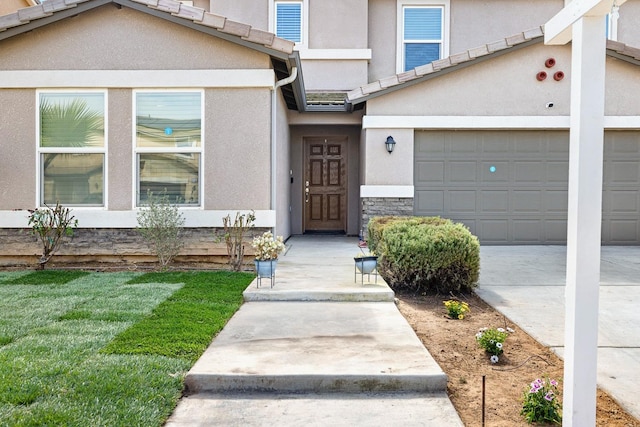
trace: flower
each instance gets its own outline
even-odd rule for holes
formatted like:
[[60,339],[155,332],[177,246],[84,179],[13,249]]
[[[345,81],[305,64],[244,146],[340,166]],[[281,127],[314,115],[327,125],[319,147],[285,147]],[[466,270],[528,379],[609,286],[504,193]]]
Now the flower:
[[503,330],[492,328],[491,329],[483,328],[475,335],[479,346],[485,350],[485,352],[491,355],[491,363],[497,363],[498,357],[504,350],[504,342],[509,334]]
[[562,420],[561,411],[561,405],[557,398],[557,389],[558,381],[551,379],[544,380],[539,378],[530,383],[530,389],[523,394],[523,404],[521,414],[528,423],[543,423],[547,424],[552,423],[560,424]]
[[470,309],[468,303],[455,300],[448,300],[443,302],[448,312],[449,317],[452,319],[457,319],[461,320],[464,319],[465,315],[470,312]]
[[497,328],[497,331],[500,332],[505,332],[505,329],[503,328]]
[[252,242],[252,246],[255,250],[255,259],[260,261],[269,260],[276,260],[278,256],[285,248],[282,235],[275,238],[271,232],[267,231],[260,236],[254,238]]

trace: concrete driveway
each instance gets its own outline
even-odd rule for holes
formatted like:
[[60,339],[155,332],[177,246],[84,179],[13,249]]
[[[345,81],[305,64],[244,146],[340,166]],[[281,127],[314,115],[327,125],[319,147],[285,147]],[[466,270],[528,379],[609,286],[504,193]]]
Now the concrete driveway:
[[[566,246],[486,246],[481,248],[481,272],[477,294],[543,344],[550,347],[562,357],[564,348],[564,301],[566,254]],[[607,392],[630,413],[640,420],[640,326],[640,247],[603,247],[601,254],[601,278],[599,312],[598,366],[598,385]]]

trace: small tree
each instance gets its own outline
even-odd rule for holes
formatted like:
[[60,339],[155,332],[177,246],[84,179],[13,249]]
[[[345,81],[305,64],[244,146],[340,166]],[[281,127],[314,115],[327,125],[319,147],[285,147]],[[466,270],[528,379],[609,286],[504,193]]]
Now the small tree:
[[64,242],[64,238],[73,236],[73,229],[77,227],[79,221],[71,214],[71,210],[62,206],[57,202],[56,207],[52,209],[45,204],[45,208],[41,209],[29,210],[30,213],[28,221],[28,225],[32,228],[32,233],[38,237],[43,247],[43,251],[42,255],[39,259],[39,265],[40,269],[44,269],[45,265]]
[[185,244],[181,239],[181,229],[184,225],[185,220],[181,212],[180,214],[177,204],[171,204],[169,198],[165,190],[162,194],[158,196],[149,191],[146,206],[141,209],[137,216],[138,226],[138,230],[149,243],[152,249],[157,256],[162,269],[166,269]]
[[237,212],[233,223],[232,225],[230,215],[223,217],[224,233],[224,239],[226,244],[230,267],[232,271],[240,271],[242,268],[244,256],[244,237],[247,231],[254,226],[255,216],[254,210],[247,214],[241,214]]

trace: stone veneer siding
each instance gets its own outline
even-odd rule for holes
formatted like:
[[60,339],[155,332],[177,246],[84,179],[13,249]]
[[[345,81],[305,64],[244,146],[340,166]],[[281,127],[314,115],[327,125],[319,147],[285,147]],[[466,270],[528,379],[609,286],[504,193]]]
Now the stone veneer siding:
[[363,236],[366,236],[368,223],[372,217],[381,216],[412,216],[414,213],[414,198],[383,197],[370,197],[361,199],[362,205],[362,228]]
[[[69,263],[79,264],[86,263],[152,263],[158,261],[147,243],[136,229],[93,229],[81,228],[75,230],[73,237],[67,240],[51,259],[50,263],[62,264]],[[183,228],[182,235],[184,246],[176,260],[183,262],[199,262],[215,264],[227,264],[226,246],[223,239],[223,228]],[[31,234],[31,229],[0,229],[0,266],[23,265],[37,265],[37,260],[42,253],[40,243],[36,236]],[[245,258],[253,254],[251,243],[252,238],[268,230],[261,228],[254,228],[247,232],[245,239]]]

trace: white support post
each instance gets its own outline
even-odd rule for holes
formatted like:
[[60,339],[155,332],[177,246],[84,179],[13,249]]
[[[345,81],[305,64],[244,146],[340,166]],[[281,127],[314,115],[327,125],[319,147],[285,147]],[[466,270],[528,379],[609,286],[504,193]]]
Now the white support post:
[[606,40],[604,36],[605,16],[587,16],[578,20],[573,26],[571,100],[571,113],[568,217],[566,289],[565,302],[564,374],[563,426],[595,426],[598,322],[601,234],[603,158]]
[[602,201],[606,45],[605,20],[614,3],[621,5],[627,0],[566,0],[564,8],[545,24],[545,44],[565,44],[572,40],[570,143],[566,284],[565,305],[563,426],[587,427],[596,425],[597,357]]

